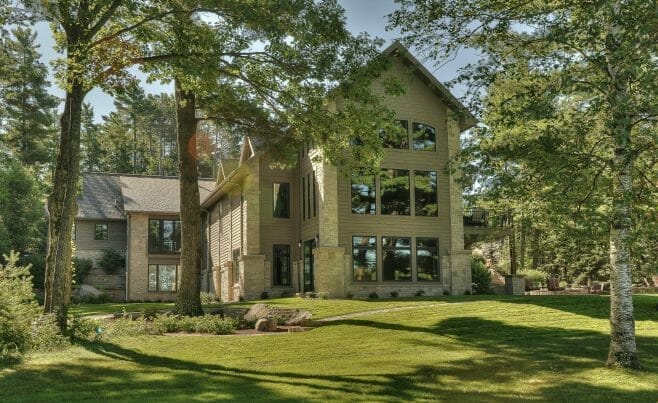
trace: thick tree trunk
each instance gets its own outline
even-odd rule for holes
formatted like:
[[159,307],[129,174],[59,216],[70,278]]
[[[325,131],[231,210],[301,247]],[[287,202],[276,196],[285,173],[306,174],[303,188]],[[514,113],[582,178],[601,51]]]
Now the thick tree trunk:
[[54,313],[61,330],[66,328],[67,313],[71,292],[71,261],[72,249],[71,236],[72,228],[77,209],[76,197],[79,174],[79,158],[81,117],[82,105],[85,95],[82,85],[74,82],[66,93],[65,106],[61,121],[60,139],[53,177],[53,189],[48,199],[48,250],[46,260],[44,307],[44,313]]
[[611,327],[611,337],[607,365],[617,367],[640,369],[640,363],[635,340],[635,327],[633,307],[629,238],[632,226],[632,202],[633,198],[632,181],[632,170],[634,158],[631,139],[631,116],[629,112],[629,89],[631,80],[629,71],[633,68],[623,51],[623,33],[617,22],[621,17],[622,2],[616,1],[612,7],[611,20],[607,28],[606,44],[607,58],[607,71],[610,81],[609,101],[611,116],[609,127],[615,149],[612,166],[613,180],[612,209],[612,221],[610,233],[611,295],[610,323]]
[[202,244],[202,237],[201,212],[199,196],[197,163],[196,132],[197,122],[195,114],[195,94],[183,89],[179,81],[175,79],[175,91],[177,115],[177,134],[179,161],[180,203],[182,232],[181,259],[181,278],[174,309],[176,313],[182,315],[195,316],[203,314],[200,298],[200,283]]

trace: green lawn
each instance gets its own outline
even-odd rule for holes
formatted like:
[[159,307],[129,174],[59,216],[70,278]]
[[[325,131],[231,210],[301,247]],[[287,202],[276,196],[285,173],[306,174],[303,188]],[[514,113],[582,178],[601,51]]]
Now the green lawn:
[[285,299],[269,301],[274,304],[307,308],[320,317],[397,306],[417,305],[413,309],[377,314],[333,322],[308,332],[261,336],[198,336],[180,337],[152,336],[134,337],[75,347],[57,353],[32,356],[22,365],[0,370],[0,401],[115,399],[133,401],[158,400],[376,401],[447,400],[488,401],[541,400],[578,401],[658,401],[658,295],[642,295],[635,297],[637,340],[644,371],[638,372],[605,369],[604,365],[609,340],[607,314],[609,299],[603,296],[555,297],[461,297],[418,300],[344,301]]

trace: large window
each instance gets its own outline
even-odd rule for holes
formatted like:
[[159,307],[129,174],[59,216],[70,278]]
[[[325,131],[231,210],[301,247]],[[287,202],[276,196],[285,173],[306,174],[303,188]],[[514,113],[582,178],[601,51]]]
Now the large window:
[[290,252],[290,245],[273,245],[273,286],[290,286],[291,284]]
[[353,236],[352,240],[353,248],[353,279],[356,281],[377,281],[377,252],[376,237],[364,236]]
[[176,292],[177,276],[177,265],[165,264],[150,264],[148,267],[148,292],[156,292],[160,291],[165,292]]
[[420,216],[438,216],[437,191],[437,173],[433,171],[414,171],[415,205],[415,215]]
[[418,281],[440,281],[438,254],[438,240],[434,238],[416,238],[416,260]]
[[380,174],[381,202],[381,213],[391,215],[410,215],[410,195],[409,172],[408,170],[383,169]]
[[97,240],[107,240],[108,238],[108,225],[106,224],[95,224],[95,230],[94,239]]
[[436,131],[434,127],[420,123],[414,121],[413,126],[413,150],[430,151],[436,151]]
[[411,239],[407,237],[382,237],[382,259],[383,281],[411,281]]
[[357,214],[376,214],[376,200],[375,175],[366,173],[353,173],[351,180],[351,205],[352,213]]
[[180,253],[181,237],[181,225],[180,220],[154,219],[149,220],[149,253]]
[[396,127],[391,130],[382,130],[381,135],[382,139],[382,143],[385,148],[409,149],[408,132],[408,121],[404,120],[396,120],[395,125]]
[[290,218],[290,183],[273,183],[273,217],[278,218]]

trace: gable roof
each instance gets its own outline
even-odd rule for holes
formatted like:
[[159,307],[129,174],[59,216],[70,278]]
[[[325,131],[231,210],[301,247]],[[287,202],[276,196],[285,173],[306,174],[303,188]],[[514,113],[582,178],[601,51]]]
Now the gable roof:
[[[171,177],[119,174],[97,173],[82,173],[83,184],[81,193],[78,199],[78,219],[125,220],[127,212],[141,212],[167,214],[179,214],[180,210],[179,189],[178,177]],[[200,179],[199,183],[200,201],[206,198],[214,188],[216,183],[212,180]]]
[[430,72],[398,41],[394,41],[390,46],[383,51],[383,54],[401,57],[402,62],[411,68],[413,73],[429,86],[447,105],[454,112],[458,114],[460,131],[466,130],[476,125],[477,121],[476,117],[442,84],[438,81],[434,75]]
[[119,175],[95,173],[83,173],[82,190],[77,200],[78,208],[77,218],[84,219],[95,219],[118,220],[126,219],[123,210],[123,201],[119,179]]

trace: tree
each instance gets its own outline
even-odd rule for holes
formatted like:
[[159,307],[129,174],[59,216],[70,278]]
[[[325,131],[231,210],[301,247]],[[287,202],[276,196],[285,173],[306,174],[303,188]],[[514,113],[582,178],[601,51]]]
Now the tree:
[[59,103],[58,99],[46,92],[50,84],[47,80],[47,67],[39,61],[40,54],[37,52],[36,33],[28,28],[17,27],[11,30],[12,37],[6,38],[3,48],[3,66],[0,76],[0,104],[3,110],[2,123],[0,127],[0,133],[7,149],[23,164],[27,166],[42,166],[50,162],[53,145],[53,111]]
[[94,122],[94,110],[90,103],[84,103],[81,115],[81,170],[91,172],[98,172],[105,171],[103,163],[103,159],[106,152],[103,148],[102,143],[102,137],[99,125]]
[[[638,161],[656,150],[657,87],[658,67],[655,62],[658,35],[655,5],[650,2],[609,0],[595,2],[543,3],[520,1],[492,2],[477,0],[460,1],[398,0],[402,8],[391,15],[391,23],[400,28],[411,43],[429,50],[430,55],[446,57],[461,47],[476,49],[485,56],[480,62],[466,67],[462,78],[471,82],[469,95],[479,98],[483,90],[492,90],[483,106],[492,118],[487,121],[500,149],[504,143],[518,151],[525,145],[535,144],[534,153],[522,160],[538,169],[528,170],[546,184],[575,183],[569,193],[598,188],[600,181],[610,180],[605,192],[582,192],[580,199],[595,207],[600,219],[591,224],[607,226],[609,262],[611,269],[611,338],[607,365],[639,369],[640,364],[636,348],[631,287],[631,250],[635,193],[633,188],[645,180],[638,177]],[[561,205],[568,206],[573,200],[563,196],[564,187],[556,186],[553,191]],[[518,165],[510,164],[510,171],[522,172],[528,164]],[[506,90],[498,91],[491,87],[502,83]]]
[[[154,32],[145,33],[150,40],[148,49],[143,50],[145,60],[152,60],[144,67],[157,79],[174,79],[176,90],[182,235],[181,262],[181,281],[175,307],[178,313],[192,315],[200,314],[199,285],[201,242],[201,219],[198,189],[198,120],[209,119],[242,134],[249,134],[276,155],[289,161],[296,155],[296,148],[302,141],[312,141],[324,151],[327,158],[334,161],[348,156],[354,150],[350,146],[350,137],[354,132],[366,135],[370,144],[374,141],[381,147],[378,130],[386,119],[392,125],[392,115],[368,89],[382,63],[373,62],[366,68],[365,63],[379,54],[375,42],[365,37],[355,38],[345,29],[343,10],[332,1],[292,0],[270,0],[254,2],[226,2],[219,6],[209,3],[203,9],[203,19],[196,13],[184,14],[194,6],[178,3],[182,10],[162,20],[166,23]],[[337,112],[328,106],[331,95],[341,98],[342,106]],[[360,160],[374,160],[377,155],[370,153]],[[162,56],[173,53],[179,57]]]

